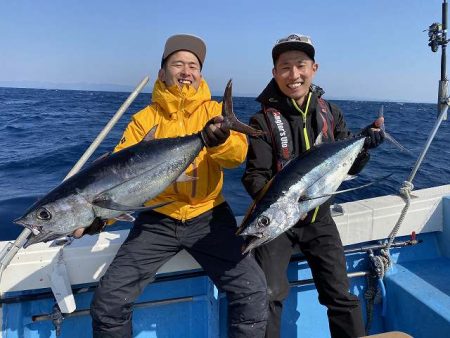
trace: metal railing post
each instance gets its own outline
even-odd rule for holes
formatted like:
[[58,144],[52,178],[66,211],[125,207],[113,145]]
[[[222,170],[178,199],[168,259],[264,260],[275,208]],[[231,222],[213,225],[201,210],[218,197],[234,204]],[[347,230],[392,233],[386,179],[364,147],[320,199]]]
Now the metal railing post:
[[[64,179],[65,180],[78,172],[97,148],[124,113],[149,81],[149,77],[147,75],[137,86],[103,129],[85,152],[69,172]],[[10,244],[10,246],[0,258],[0,285],[3,272],[19,250],[24,245],[32,231],[27,228],[22,231],[22,232],[17,238],[14,243]],[[2,293],[0,289],[0,295]]]

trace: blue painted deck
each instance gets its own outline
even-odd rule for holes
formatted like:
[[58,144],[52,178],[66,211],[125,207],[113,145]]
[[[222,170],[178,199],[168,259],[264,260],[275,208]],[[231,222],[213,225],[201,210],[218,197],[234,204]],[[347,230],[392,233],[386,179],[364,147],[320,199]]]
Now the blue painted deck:
[[[382,302],[375,305],[370,334],[396,330],[406,332],[416,338],[435,337],[447,337],[450,333],[450,225],[444,231],[424,234],[418,236],[423,242],[415,246],[391,250],[394,266],[388,272],[384,280],[386,291],[386,316],[382,315]],[[183,297],[189,297],[181,302],[137,308],[134,312],[133,324],[136,337],[203,337],[207,338],[226,337],[226,299],[218,293],[207,277],[199,276],[166,281],[156,282],[146,288],[138,303]],[[316,290],[313,284],[293,287],[285,304],[282,325],[282,337],[305,337],[324,338],[329,337],[326,309],[318,303]],[[54,304],[51,298],[3,305],[3,337],[11,338],[20,337],[56,337],[53,325],[50,321],[32,322],[32,316],[50,313]],[[86,314],[75,317],[69,317],[63,321],[61,337],[91,337],[90,317]],[[367,271],[369,264],[368,256],[362,253],[347,254],[348,272]],[[311,278],[311,272],[305,262],[291,262],[288,273],[291,281]],[[366,312],[364,293],[367,287],[366,277],[351,278],[351,291],[359,297]],[[75,295],[78,310],[88,309],[92,295],[92,291]],[[443,200],[445,224],[450,224],[450,197]]]
[[[134,333],[136,337],[218,337],[218,298],[214,291],[213,285],[205,276],[186,279],[155,283],[146,288],[144,292],[138,299],[138,303],[186,297],[193,297],[193,299],[170,304],[151,306],[135,309],[133,319]],[[56,337],[53,324],[49,321],[33,322],[31,317],[51,312],[54,302],[49,299],[38,300],[4,305],[3,311],[4,331],[4,337]],[[62,324],[60,337],[92,337],[91,318],[87,315],[66,318]],[[88,309],[92,296],[92,291],[76,295],[77,310]]]

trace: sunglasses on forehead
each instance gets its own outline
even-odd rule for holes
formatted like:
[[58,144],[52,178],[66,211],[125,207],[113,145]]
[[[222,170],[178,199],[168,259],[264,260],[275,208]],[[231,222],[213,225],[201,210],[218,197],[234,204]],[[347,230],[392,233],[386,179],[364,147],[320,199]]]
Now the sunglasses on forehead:
[[288,37],[277,40],[277,44],[285,42],[297,41],[302,42],[309,43],[307,44],[312,44],[309,36],[293,34],[291,35],[288,36]]

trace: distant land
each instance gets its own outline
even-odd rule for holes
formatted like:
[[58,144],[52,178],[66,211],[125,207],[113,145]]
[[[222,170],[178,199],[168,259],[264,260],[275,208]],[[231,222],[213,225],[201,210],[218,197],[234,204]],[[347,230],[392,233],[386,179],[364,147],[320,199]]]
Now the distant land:
[[[135,86],[130,85],[108,84],[78,83],[53,83],[37,81],[0,81],[0,87],[15,88],[44,89],[72,90],[91,91],[122,92],[129,93],[135,89]],[[424,102],[418,102],[410,100],[402,99],[395,100],[393,99],[388,100],[380,98],[358,97],[335,97],[326,95],[326,99],[331,100],[367,101],[380,102],[390,102],[413,103],[437,103],[432,101]],[[258,97],[257,93],[234,92],[234,96],[239,97]],[[212,95],[218,97],[222,96],[224,92],[218,91],[212,91]],[[147,85],[141,93],[151,93],[152,88]]]
[[[135,86],[128,85],[108,84],[77,83],[54,83],[35,81],[0,81],[0,87],[18,88],[41,89],[52,89],[71,90],[94,91],[122,92],[130,92],[134,90]],[[146,88],[141,92],[147,93],[151,93],[151,88]]]

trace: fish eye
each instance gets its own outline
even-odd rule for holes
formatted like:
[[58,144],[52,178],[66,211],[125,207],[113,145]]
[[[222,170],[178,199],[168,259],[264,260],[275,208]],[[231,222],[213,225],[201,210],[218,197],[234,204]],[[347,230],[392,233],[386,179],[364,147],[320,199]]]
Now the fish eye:
[[262,227],[267,227],[270,223],[270,219],[266,216],[260,216],[257,221],[258,225]]
[[51,214],[48,210],[44,208],[39,208],[36,214],[36,215],[38,219],[46,221],[51,219]]

